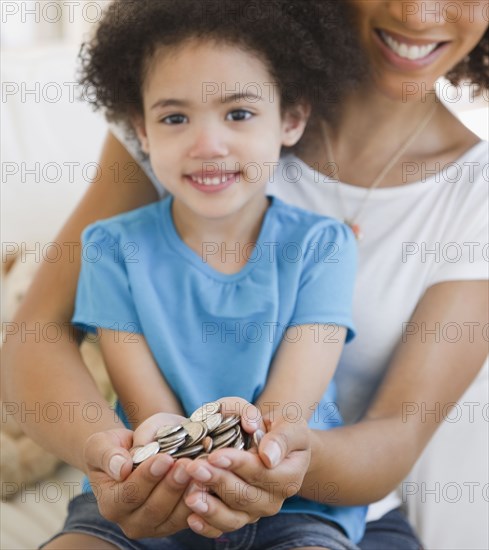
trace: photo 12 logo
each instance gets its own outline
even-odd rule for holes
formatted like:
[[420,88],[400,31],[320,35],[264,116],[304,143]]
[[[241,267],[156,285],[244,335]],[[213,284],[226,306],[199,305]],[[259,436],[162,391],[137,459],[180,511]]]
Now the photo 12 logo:
[[402,20],[406,23],[415,17],[420,18],[422,22],[431,22],[437,24],[444,23],[456,23],[464,19],[470,23],[475,23],[480,17],[489,22],[489,4],[483,0],[449,1],[444,0],[442,1],[424,1],[402,2]]

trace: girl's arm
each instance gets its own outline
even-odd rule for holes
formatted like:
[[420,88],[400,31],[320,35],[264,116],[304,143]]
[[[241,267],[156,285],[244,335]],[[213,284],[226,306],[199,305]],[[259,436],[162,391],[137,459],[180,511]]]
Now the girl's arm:
[[100,333],[100,344],[102,352],[111,381],[123,407],[127,411],[132,411],[129,420],[134,430],[146,419],[155,414],[162,412],[185,416],[180,402],[175,396],[158,367],[143,335],[116,332],[112,330],[102,329]]
[[324,325],[297,325],[288,329],[276,353],[265,388],[256,403],[263,416],[273,421],[281,417],[285,420],[296,422],[300,418],[308,420],[316,408],[334,374],[342,350],[346,335],[346,329],[339,326],[337,331],[333,331],[334,336],[325,336],[318,328]]
[[277,416],[296,423],[299,418],[309,420],[322,398],[337,366],[347,334],[347,328],[352,326],[351,316],[357,260],[357,246],[352,232],[345,225],[324,219],[309,227],[309,232],[302,245],[305,251],[300,267],[300,272],[293,311],[287,329],[273,358],[265,388],[255,403],[265,417],[277,420]]

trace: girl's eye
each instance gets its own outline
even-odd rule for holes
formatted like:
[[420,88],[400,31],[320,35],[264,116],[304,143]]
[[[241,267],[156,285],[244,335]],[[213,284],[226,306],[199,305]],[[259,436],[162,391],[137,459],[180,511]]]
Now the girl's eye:
[[233,111],[228,114],[226,118],[227,120],[236,121],[241,121],[250,119],[253,115],[251,112],[243,109],[239,109]]
[[188,121],[187,117],[184,115],[178,114],[174,114],[163,118],[160,122],[170,125],[176,125],[183,124]]

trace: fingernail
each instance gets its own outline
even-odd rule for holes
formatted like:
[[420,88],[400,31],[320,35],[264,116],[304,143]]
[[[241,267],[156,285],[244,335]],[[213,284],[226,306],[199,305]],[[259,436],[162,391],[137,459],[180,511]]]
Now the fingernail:
[[247,422],[250,426],[251,427],[255,429],[255,430],[259,428],[260,424],[260,419],[258,418],[246,418]]
[[187,489],[187,493],[185,493],[189,496],[196,493],[201,493],[202,489],[194,482],[191,482],[188,488]]
[[121,470],[126,461],[126,459],[121,455],[115,455],[110,459],[109,464],[109,468],[111,475],[117,480],[121,479],[120,478]]
[[262,451],[268,458],[272,467],[274,467],[279,463],[281,456],[281,451],[279,445],[273,441],[269,441],[264,444]]
[[230,459],[226,457],[218,457],[214,459],[212,459],[212,464],[219,467],[224,468],[229,468],[232,464]]
[[194,472],[193,477],[199,481],[208,481],[211,479],[212,475],[208,470],[202,467],[200,467]]
[[203,502],[201,499],[197,499],[194,503],[190,504],[188,504],[191,509],[196,513],[200,514],[204,514],[207,513],[209,508],[207,503]]
[[168,470],[169,466],[167,462],[160,459],[157,459],[151,464],[150,469],[150,473],[155,477],[160,477]]
[[180,465],[178,466],[177,466],[173,475],[173,477],[176,483],[184,485],[185,484],[191,479],[190,475],[187,472],[185,467]]
[[199,532],[201,532],[204,528],[204,527],[203,523],[196,519],[190,519],[189,518],[188,523],[192,530]]

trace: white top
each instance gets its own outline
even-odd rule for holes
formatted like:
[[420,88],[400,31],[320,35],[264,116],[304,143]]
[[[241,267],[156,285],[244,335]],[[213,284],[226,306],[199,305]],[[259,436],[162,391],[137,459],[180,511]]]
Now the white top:
[[[394,350],[421,297],[430,286],[443,281],[489,279],[489,151],[487,142],[480,142],[460,158],[438,174],[419,182],[395,187],[376,189],[371,192],[358,222],[365,236],[359,243],[359,265],[354,305],[354,321],[358,330],[357,337],[344,350],[337,375],[340,409],[347,423],[354,422],[362,416],[385,373]],[[288,156],[283,159],[284,170],[276,175],[269,190],[283,200],[319,213],[335,217],[350,216],[356,214],[367,192],[364,188],[336,182],[316,172],[296,157]],[[453,328],[440,326],[440,331],[447,330],[447,338],[457,338]],[[347,212],[342,212],[338,197],[339,190]],[[299,171],[300,179],[296,182],[294,177]]]
[[[357,329],[357,337],[345,347],[337,371],[338,405],[346,423],[352,423],[362,417],[382,380],[394,351],[418,302],[429,287],[441,281],[489,279],[489,153],[488,142],[478,143],[455,162],[445,165],[438,174],[421,175],[420,181],[396,187],[373,189],[357,221],[365,237],[359,243],[359,267],[354,302],[353,318]],[[356,215],[368,191],[363,188],[337,182],[315,171],[291,154],[284,156],[269,184],[267,191],[285,201],[324,215],[340,218]],[[401,504],[400,499],[393,494],[370,507],[369,519],[375,519]],[[153,181],[160,194],[164,196],[164,187],[157,181],[146,160],[142,159],[136,142],[128,142],[115,127],[116,136],[125,141],[129,151],[139,160]],[[440,337],[457,339],[457,327],[440,327]],[[342,212],[338,191],[341,195],[346,212]]]

